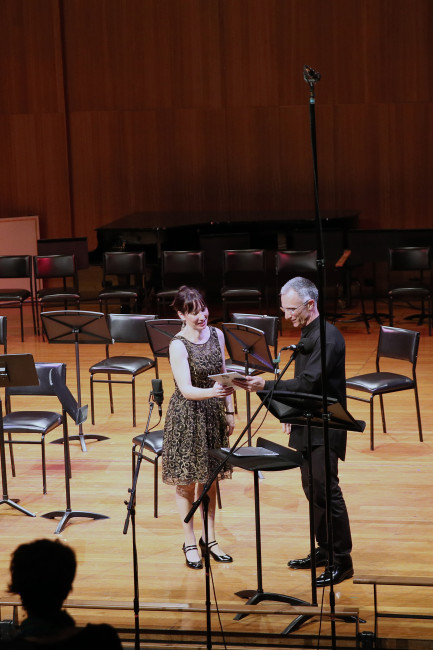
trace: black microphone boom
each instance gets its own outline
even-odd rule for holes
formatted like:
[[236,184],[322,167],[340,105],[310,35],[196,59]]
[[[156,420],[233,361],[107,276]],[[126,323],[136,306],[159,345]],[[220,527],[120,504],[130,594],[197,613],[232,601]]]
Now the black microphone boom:
[[314,341],[306,338],[307,339],[302,339],[296,344],[291,344],[293,345],[283,347],[279,352],[280,357],[281,352],[285,350],[290,350],[299,352],[302,354],[307,354],[312,351],[314,345]]

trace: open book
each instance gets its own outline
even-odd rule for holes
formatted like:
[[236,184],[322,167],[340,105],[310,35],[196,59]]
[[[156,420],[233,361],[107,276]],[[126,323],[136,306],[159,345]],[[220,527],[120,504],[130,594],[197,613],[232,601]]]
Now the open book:
[[226,386],[232,387],[236,390],[240,388],[233,384],[233,379],[244,379],[246,375],[233,371],[232,372],[228,372],[220,374],[213,375],[209,375],[209,378],[214,380],[214,381]]

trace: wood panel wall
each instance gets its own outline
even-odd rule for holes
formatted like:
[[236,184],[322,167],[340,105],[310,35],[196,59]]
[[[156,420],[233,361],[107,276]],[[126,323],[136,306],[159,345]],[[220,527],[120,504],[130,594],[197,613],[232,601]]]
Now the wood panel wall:
[[40,214],[41,237],[88,236],[90,249],[96,244],[95,228],[132,212],[175,210],[313,209],[312,172],[309,121],[309,90],[303,79],[304,63],[320,70],[322,78],[315,88],[320,198],[322,209],[358,208],[364,228],[423,228],[433,224],[432,146],[433,116],[432,54],[433,2],[423,0],[0,0],[0,217]]

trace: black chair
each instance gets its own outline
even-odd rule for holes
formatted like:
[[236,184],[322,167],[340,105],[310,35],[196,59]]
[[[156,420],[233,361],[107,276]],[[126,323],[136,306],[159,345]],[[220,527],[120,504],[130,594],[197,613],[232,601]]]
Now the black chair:
[[[399,299],[409,302],[413,300],[421,302],[421,313],[406,318],[416,318],[419,324],[428,318],[429,336],[432,332],[432,283],[431,270],[432,262],[431,247],[402,247],[389,249],[388,272],[388,290],[387,294],[389,310],[390,325],[394,326],[394,302]],[[427,302],[427,311],[424,309]]]
[[103,277],[102,282],[103,288],[98,295],[99,306],[101,312],[103,303],[105,312],[107,314],[108,304],[114,302],[119,302],[122,307],[129,306],[127,307],[136,313],[141,312],[145,295],[145,256],[144,252],[127,252],[120,251],[116,252],[105,252],[103,260]]
[[[65,311],[69,304],[73,303],[78,310],[80,306],[80,298],[78,274],[75,261],[75,256],[72,254],[58,255],[34,256],[34,295],[35,295],[38,329],[39,333],[39,314],[50,305],[54,305],[63,304]],[[39,280],[61,280],[61,287],[56,287],[48,286],[37,290],[37,284]]]
[[[10,387],[5,387],[5,398],[6,414],[3,419],[3,427],[8,439],[4,442],[10,446],[12,476],[16,477],[14,453],[11,446],[18,444],[36,444],[41,445],[43,489],[43,493],[47,494],[46,475],[45,436],[62,424],[62,415],[57,412],[42,410],[35,410],[33,407],[36,396],[51,396],[56,398],[56,403],[58,402],[56,392],[50,381],[50,374],[52,370],[60,375],[63,381],[66,381],[66,363],[36,363],[35,366],[39,381],[39,385]],[[31,398],[32,410],[12,411],[11,396],[26,396]],[[29,434],[25,439],[15,439],[15,434]]]
[[223,317],[225,321],[229,321],[229,303],[233,303],[237,304],[244,303],[255,305],[260,313],[262,306],[262,301],[265,291],[265,285],[266,281],[265,274],[264,249],[246,249],[244,250],[223,250],[223,286],[221,290],[221,296],[223,304]]
[[[365,308],[361,281],[352,276],[352,267],[350,259],[350,251],[345,251],[336,262],[328,262],[326,270],[327,285],[325,289],[325,299],[328,298],[327,303],[332,305],[332,309],[328,307],[326,316],[332,322],[354,322],[362,320],[369,334],[370,328]],[[300,276],[307,278],[318,285],[317,257],[317,249],[298,251],[294,250],[276,251],[275,268],[277,295],[284,284],[293,277]],[[361,305],[361,314],[339,314],[339,301],[342,295],[346,294],[346,299],[351,293],[351,289],[353,285],[357,286]],[[282,332],[282,322],[280,318],[280,332]]]
[[0,288],[0,302],[5,303],[9,306],[20,308],[21,341],[24,342],[23,305],[26,301],[30,302],[32,313],[34,334],[36,330],[35,309],[33,295],[33,287],[31,255],[4,255],[0,257],[0,279],[25,280],[28,287],[4,288]]
[[[317,285],[317,250],[281,250],[276,252],[275,257],[275,274],[276,286],[275,286],[277,301],[276,312],[280,314],[280,290],[285,283],[294,277],[300,276],[309,279]],[[280,333],[282,333],[282,320],[280,317]]]
[[[416,373],[416,367],[420,335],[417,331],[381,326],[379,336],[376,358],[376,372],[369,373],[348,378],[346,382],[346,388],[364,392],[370,395],[369,399],[347,394],[348,398],[370,403],[370,449],[374,451],[374,414],[373,405],[374,397],[378,395],[380,402],[383,432],[386,433],[386,426],[383,399],[384,394],[408,390],[414,390],[419,436],[419,441],[423,441]],[[384,371],[381,362],[385,358],[404,361],[411,365],[411,376]]]
[[180,286],[184,285],[191,286],[202,291],[204,287],[204,258],[203,251],[163,251],[161,263],[161,289],[156,292],[157,310],[160,315],[164,312],[165,308],[174,298]]
[[147,433],[141,434],[133,438],[132,457],[132,475],[134,476],[135,472],[137,453],[138,455],[137,447],[146,451],[153,453],[153,456],[147,456],[142,451],[142,458],[151,463],[154,467],[154,518],[158,518],[158,474],[159,460],[162,454],[163,448],[163,430],[158,430],[156,431],[151,431]]
[[158,358],[169,358],[169,347],[171,340],[182,328],[182,321],[179,319],[160,319],[156,318],[151,320],[146,321],[146,327],[148,340],[155,363],[155,367],[156,377],[159,378],[159,373]]
[[[90,387],[92,424],[95,424],[94,411],[94,383],[107,383],[109,388],[110,407],[111,413],[114,413],[114,408],[112,388],[112,384],[130,384],[132,389],[133,428],[136,426],[136,407],[135,378],[144,372],[152,368],[156,368],[155,360],[146,356],[121,355],[110,357],[109,352],[110,345],[106,344],[106,358],[91,366],[89,370],[90,374]],[[108,314],[107,320],[110,333],[113,343],[136,344],[148,344],[148,338],[146,324],[149,320],[155,319],[155,315],[127,314]],[[107,375],[107,379],[96,379],[100,375]],[[113,379],[112,375],[119,375],[124,378]]]

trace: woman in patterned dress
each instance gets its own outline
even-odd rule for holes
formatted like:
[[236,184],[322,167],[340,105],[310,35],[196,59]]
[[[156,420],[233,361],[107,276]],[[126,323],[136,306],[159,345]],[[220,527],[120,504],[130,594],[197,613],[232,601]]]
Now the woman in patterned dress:
[[[175,391],[171,398],[166,417],[164,429],[162,476],[165,483],[176,486],[176,501],[183,527],[185,539],[183,547],[187,567],[200,570],[203,566],[199,555],[193,525],[193,518],[186,524],[184,520],[190,510],[200,488],[209,478],[218,462],[208,457],[208,449],[228,446],[228,437],[234,429],[234,415],[232,397],[233,390],[209,379],[209,375],[225,372],[224,349],[224,337],[221,331],[208,325],[208,309],[201,294],[195,289],[184,286],[179,289],[172,305],[183,323],[181,332],[170,343],[170,361],[175,383]],[[221,562],[231,562],[232,558],[221,550],[215,538],[216,482],[208,492],[210,499],[208,514],[209,551],[214,560]],[[205,533],[202,515],[202,533],[199,543],[202,554],[205,548]],[[231,477],[231,468],[223,468],[220,478]]]

